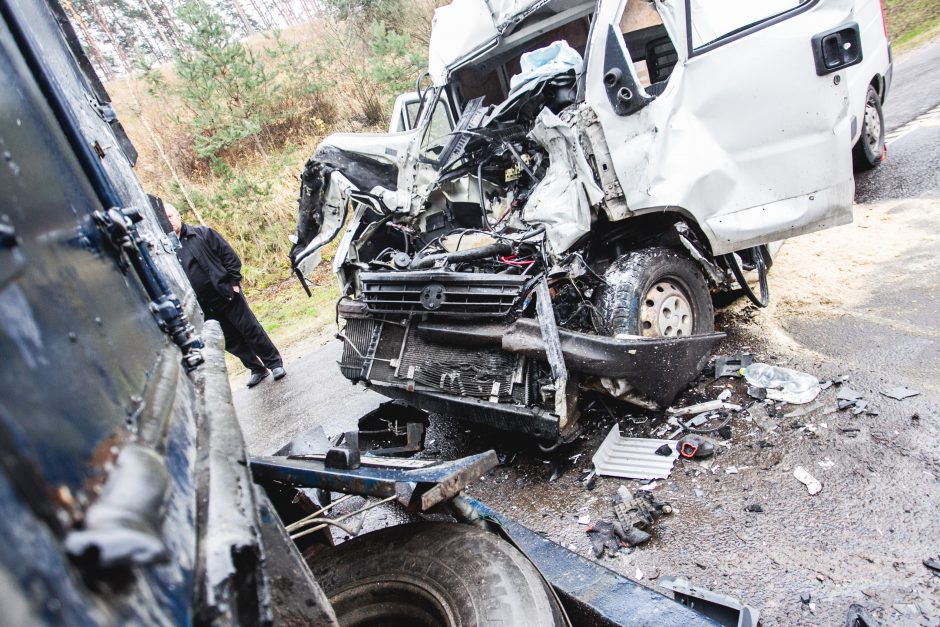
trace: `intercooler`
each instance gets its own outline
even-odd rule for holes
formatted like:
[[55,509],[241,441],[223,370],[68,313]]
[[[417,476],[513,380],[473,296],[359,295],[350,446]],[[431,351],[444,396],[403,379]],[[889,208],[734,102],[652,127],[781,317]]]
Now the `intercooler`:
[[394,385],[408,390],[430,389],[454,396],[471,397],[497,402],[528,405],[536,400],[538,365],[532,360],[497,349],[437,345],[426,341],[419,336],[414,325],[366,318],[352,318],[347,320],[344,337],[345,344],[340,366],[343,375],[354,381],[364,380]]

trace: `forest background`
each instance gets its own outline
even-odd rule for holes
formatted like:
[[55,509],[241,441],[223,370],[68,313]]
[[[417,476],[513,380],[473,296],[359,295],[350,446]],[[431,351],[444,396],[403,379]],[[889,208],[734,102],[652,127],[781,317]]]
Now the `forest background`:
[[[413,90],[417,76],[425,70],[433,10],[447,0],[60,0],[113,100],[114,107],[140,155],[136,169],[147,190],[178,206],[186,222],[209,225],[224,235],[243,258],[244,287],[261,322],[281,347],[319,332],[332,320],[338,289],[329,267],[335,244],[324,249],[322,263],[312,278],[312,297],[308,298],[291,274],[287,257],[295,221],[300,172],[320,141],[331,132],[384,131],[396,95]],[[896,54],[940,33],[940,0],[883,0],[888,27]]]

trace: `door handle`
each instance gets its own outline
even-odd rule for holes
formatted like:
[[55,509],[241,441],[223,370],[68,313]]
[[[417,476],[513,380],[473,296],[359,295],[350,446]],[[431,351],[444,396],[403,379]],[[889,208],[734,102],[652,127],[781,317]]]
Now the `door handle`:
[[815,35],[812,39],[812,45],[817,76],[822,76],[862,62],[862,51],[859,27],[857,23],[852,23]]

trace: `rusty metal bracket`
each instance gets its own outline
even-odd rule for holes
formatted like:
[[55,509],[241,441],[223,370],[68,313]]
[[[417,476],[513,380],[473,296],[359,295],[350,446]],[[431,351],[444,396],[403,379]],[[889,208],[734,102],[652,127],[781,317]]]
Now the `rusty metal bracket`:
[[382,466],[369,466],[370,457],[361,457],[362,466],[354,469],[328,468],[320,455],[288,457],[252,457],[249,462],[255,481],[263,484],[272,480],[298,487],[321,488],[346,493],[385,498],[394,496],[411,511],[425,511],[459,494],[462,489],[498,464],[497,454],[493,450],[452,461],[415,468],[412,461],[377,457],[371,460],[382,460]]

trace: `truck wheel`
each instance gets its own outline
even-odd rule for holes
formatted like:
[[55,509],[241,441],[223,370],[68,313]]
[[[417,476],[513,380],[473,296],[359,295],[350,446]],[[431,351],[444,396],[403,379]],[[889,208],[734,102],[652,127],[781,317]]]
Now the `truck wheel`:
[[880,97],[873,86],[869,86],[866,97],[866,101],[862,132],[853,149],[853,164],[857,170],[869,170],[880,164],[884,151],[885,146],[884,121]]
[[690,335],[714,332],[714,310],[708,286],[700,269],[692,259],[672,249],[660,247],[652,247],[629,253],[617,259],[607,270],[605,278],[608,284],[599,292],[598,309],[607,322],[609,335],[639,335],[647,337],[682,337]]
[[345,627],[399,625],[411,627],[497,625],[565,625],[563,615],[542,577],[525,556],[497,535],[468,525],[442,522],[397,525],[370,533],[319,553],[308,562],[315,577],[324,590],[335,610],[339,623]]

